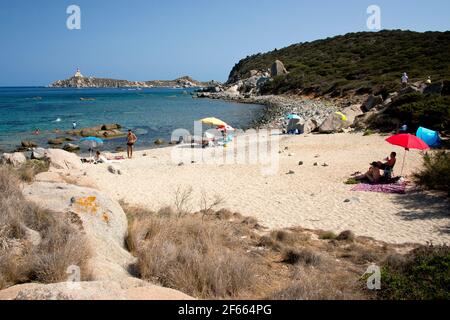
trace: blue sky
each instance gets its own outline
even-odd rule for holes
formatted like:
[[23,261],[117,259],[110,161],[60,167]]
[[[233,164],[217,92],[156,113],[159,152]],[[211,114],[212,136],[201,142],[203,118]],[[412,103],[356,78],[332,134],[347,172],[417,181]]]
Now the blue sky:
[[[133,80],[172,79],[188,74],[199,80],[225,80],[234,64],[247,55],[268,51],[295,43],[313,40],[350,32],[367,31],[366,21],[368,16],[366,10],[369,5],[375,4],[381,7],[383,29],[406,29],[418,31],[450,31],[450,0],[409,1],[403,0],[346,0],[342,1],[328,0],[163,0],[26,0],[0,0],[0,86],[46,85],[55,80],[69,77],[78,65],[85,75]],[[67,14],[66,9],[71,3],[81,7],[81,30],[68,30],[66,26]]]

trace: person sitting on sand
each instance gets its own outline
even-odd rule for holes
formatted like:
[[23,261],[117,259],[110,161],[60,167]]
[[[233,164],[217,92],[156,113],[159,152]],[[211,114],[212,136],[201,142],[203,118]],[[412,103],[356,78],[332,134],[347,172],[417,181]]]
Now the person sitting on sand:
[[127,155],[129,159],[131,159],[133,155],[133,149],[134,145],[137,141],[138,140],[136,135],[131,131],[133,130],[128,130],[127,141]]
[[397,159],[396,158],[397,154],[396,152],[392,152],[389,157],[384,160],[387,162],[378,162],[379,168],[384,171],[384,177],[390,179],[392,178],[393,168],[395,167]]
[[355,177],[356,180],[363,180],[367,179],[368,180],[372,183],[377,183],[381,180],[380,166],[378,162],[373,162],[371,165],[371,166],[367,172],[366,173]]

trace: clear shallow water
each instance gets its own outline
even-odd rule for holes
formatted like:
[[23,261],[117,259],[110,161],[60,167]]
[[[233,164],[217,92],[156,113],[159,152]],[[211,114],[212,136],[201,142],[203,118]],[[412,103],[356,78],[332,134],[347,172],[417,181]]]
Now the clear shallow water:
[[[183,128],[193,132],[193,121],[206,117],[214,116],[223,120],[236,128],[247,128],[262,110],[261,106],[225,102],[220,100],[198,99],[193,99],[189,90],[181,89],[147,89],[139,90],[117,89],[77,89],[27,88],[0,88],[0,150],[6,151],[15,149],[22,140],[30,140],[38,142],[40,146],[47,147],[47,139],[64,135],[53,132],[58,129],[62,132],[72,129],[72,124],[75,120],[79,128],[91,127],[102,124],[113,123],[121,124],[125,129],[132,129],[136,131],[139,138],[137,148],[143,148],[154,147],[153,141],[158,138],[162,138],[168,141],[173,130]],[[124,139],[106,140],[103,149],[113,149],[118,146],[124,146]],[[37,128],[42,132],[39,136],[32,135]],[[80,98],[92,98],[96,101],[80,101]]]

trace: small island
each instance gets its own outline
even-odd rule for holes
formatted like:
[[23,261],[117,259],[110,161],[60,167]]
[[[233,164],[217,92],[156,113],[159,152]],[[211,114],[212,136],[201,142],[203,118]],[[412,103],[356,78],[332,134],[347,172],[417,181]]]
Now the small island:
[[64,80],[58,80],[48,86],[51,88],[195,88],[212,86],[210,82],[202,82],[195,80],[188,76],[184,76],[174,80],[162,80],[140,81],[133,81],[104,78],[88,77],[83,76],[83,75],[78,67],[77,70],[73,76]]

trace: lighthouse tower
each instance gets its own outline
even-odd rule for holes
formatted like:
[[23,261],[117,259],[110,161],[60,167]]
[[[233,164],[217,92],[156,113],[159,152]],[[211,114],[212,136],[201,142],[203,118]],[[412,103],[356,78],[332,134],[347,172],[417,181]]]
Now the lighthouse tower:
[[74,76],[74,77],[79,78],[83,78],[83,75],[81,73],[79,68],[77,68],[77,70]]

